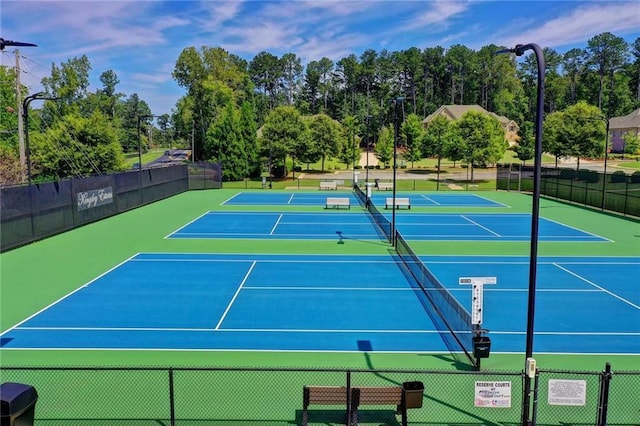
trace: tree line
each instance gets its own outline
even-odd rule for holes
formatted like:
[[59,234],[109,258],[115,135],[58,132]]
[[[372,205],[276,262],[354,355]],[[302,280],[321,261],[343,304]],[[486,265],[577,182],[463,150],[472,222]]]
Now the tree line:
[[[127,95],[117,91],[118,77],[111,69],[100,74],[101,87],[93,92],[88,91],[91,66],[86,55],[52,67],[50,76],[41,81],[48,95],[56,98],[30,113],[31,150],[34,175],[43,180],[124,170],[124,154],[147,148],[150,137],[168,145],[194,148],[193,156],[198,160],[222,162],[227,180],[256,175],[266,168],[283,175],[287,163],[302,164],[336,157],[347,166],[353,165],[362,148],[373,147],[380,161],[387,162],[394,143],[398,142],[407,161],[416,161],[427,156],[460,160],[477,164],[494,160],[506,147],[505,140],[497,138],[496,123],[472,115],[459,124],[435,121],[425,133],[420,121],[445,104],[476,105],[513,120],[520,125],[518,156],[523,160],[531,159],[536,96],[537,62],[532,54],[519,60],[513,56],[496,54],[503,47],[490,45],[474,50],[460,44],[449,47],[409,48],[401,51],[369,50],[334,61],[325,57],[304,64],[294,52],[278,56],[262,51],[248,61],[218,46],[186,47],[178,57],[171,77],[186,91],[169,113],[155,117],[146,102],[136,94]],[[545,130],[545,149],[557,156],[595,154],[598,150],[595,142],[587,149],[559,127],[566,110],[584,104],[589,107],[581,113],[610,117],[627,114],[640,106],[640,38],[631,43],[609,32],[591,37],[584,48],[570,50],[562,54],[544,47],[546,67],[545,123],[558,124],[555,131]],[[0,134],[0,164],[3,176],[16,176],[17,155],[16,111],[2,110],[0,121],[5,131]],[[15,105],[15,70],[0,68],[3,105]],[[603,135],[604,122],[585,120],[577,122],[593,140]],[[472,125],[481,126],[487,140],[470,142]],[[394,101],[402,98],[398,112]]]

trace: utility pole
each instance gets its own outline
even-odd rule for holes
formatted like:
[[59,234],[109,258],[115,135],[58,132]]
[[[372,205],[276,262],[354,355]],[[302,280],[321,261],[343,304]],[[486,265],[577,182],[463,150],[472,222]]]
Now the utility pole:
[[16,89],[16,97],[18,116],[18,130],[19,150],[20,164],[22,179],[23,184],[27,178],[26,167],[26,156],[24,134],[23,112],[21,80],[20,57],[19,50],[15,49]]

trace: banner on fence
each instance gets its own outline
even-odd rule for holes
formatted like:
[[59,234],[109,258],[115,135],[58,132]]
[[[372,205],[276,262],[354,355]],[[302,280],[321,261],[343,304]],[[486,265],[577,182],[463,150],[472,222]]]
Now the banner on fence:
[[111,203],[113,202],[113,189],[110,185],[110,187],[103,188],[85,191],[77,193],[77,203],[78,211],[84,210]]
[[511,407],[511,381],[475,381],[475,401],[474,406],[479,407],[506,408]]

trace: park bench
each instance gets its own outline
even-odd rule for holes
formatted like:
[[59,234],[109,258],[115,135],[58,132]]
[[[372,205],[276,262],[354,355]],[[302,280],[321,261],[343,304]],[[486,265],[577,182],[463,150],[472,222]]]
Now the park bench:
[[379,182],[377,188],[378,186],[378,190],[392,190],[393,188],[393,184],[389,182]]
[[327,209],[331,207],[334,208],[338,209],[341,207],[345,207],[350,210],[350,199],[348,198],[332,197],[327,197],[326,202],[325,208]]
[[[395,207],[396,209],[400,209],[401,207],[405,207],[410,210],[410,199],[408,198],[396,198],[395,201]],[[385,209],[392,208],[394,203],[393,202],[393,198],[386,198]]]
[[337,182],[333,181],[321,181],[319,185],[319,189],[322,190],[337,190]]
[[[360,406],[368,406],[391,405],[396,413],[401,415],[402,425],[407,426],[407,408],[420,408],[422,404],[422,393],[423,387],[421,382],[409,382],[399,386],[381,386],[353,387],[350,394],[351,412],[350,425],[357,426],[358,422],[358,410]],[[313,405],[347,405],[347,388],[334,386],[303,386],[303,404],[302,425],[306,426],[308,422],[308,406]],[[405,384],[410,387],[418,385],[418,393],[412,393],[408,398],[405,392]]]

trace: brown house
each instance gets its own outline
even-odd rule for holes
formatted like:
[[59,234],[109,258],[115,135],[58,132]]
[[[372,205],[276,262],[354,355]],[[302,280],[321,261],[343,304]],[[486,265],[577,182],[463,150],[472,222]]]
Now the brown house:
[[637,109],[629,114],[621,117],[612,117],[609,121],[610,143],[612,152],[622,152],[625,144],[624,138],[626,134],[631,134],[637,138],[640,134],[640,109]]
[[516,144],[519,139],[518,135],[519,127],[515,121],[488,111],[478,105],[443,105],[434,112],[425,118],[422,122],[424,129],[428,128],[430,122],[438,116],[443,116],[450,120],[456,120],[461,118],[467,111],[474,111],[487,114],[497,119],[505,131],[505,140],[507,140],[510,146]]

